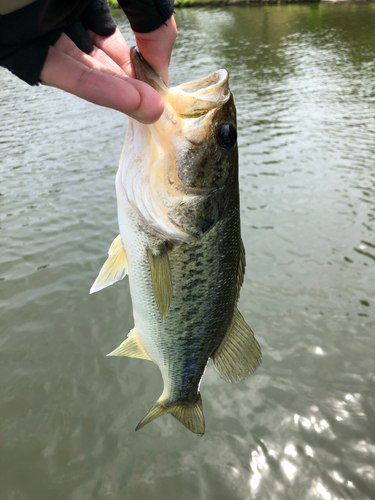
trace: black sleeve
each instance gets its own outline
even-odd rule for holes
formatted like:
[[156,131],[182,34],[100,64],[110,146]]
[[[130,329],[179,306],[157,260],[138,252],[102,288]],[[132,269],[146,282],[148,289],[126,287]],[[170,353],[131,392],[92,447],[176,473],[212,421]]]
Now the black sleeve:
[[118,0],[119,5],[121,6],[129,20],[132,28],[135,32],[144,33],[151,32],[158,28],[168,20],[172,15],[174,11],[174,0]]
[[108,36],[114,33],[116,26],[106,0],[36,0],[30,4],[20,9],[0,17],[0,65],[6,68],[30,85],[38,85],[42,69],[48,53],[49,47],[55,43],[64,31],[82,51],[88,53],[92,51],[93,45],[87,31],[89,29],[102,36]]
[[[55,43],[64,31],[83,52],[90,53],[94,48],[86,29],[90,29],[101,36],[109,36],[115,32],[116,25],[110,12],[107,0],[36,0],[29,5],[8,14],[0,16],[0,65],[6,68],[30,85],[37,85],[40,81],[40,75],[48,53],[49,47]],[[154,31],[167,21],[173,14],[174,0],[120,0],[119,2],[129,20],[133,30],[142,33]]]

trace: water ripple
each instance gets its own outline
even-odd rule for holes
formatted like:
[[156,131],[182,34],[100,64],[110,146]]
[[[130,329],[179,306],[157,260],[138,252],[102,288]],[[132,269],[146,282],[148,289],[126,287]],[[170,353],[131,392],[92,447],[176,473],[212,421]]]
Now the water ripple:
[[[210,363],[201,387],[207,427],[206,436],[198,440],[167,415],[135,434],[134,427],[162,391],[157,367],[138,359],[108,359],[104,355],[121,342],[133,325],[131,303],[126,280],[96,295],[87,295],[117,230],[114,178],[125,134],[126,120],[120,113],[102,109],[51,88],[30,88],[0,68],[0,158],[1,162],[0,231],[3,245],[0,257],[0,373],[3,390],[0,397],[2,469],[6,471],[0,485],[1,498],[51,499],[156,498],[175,500],[176,492],[185,499],[278,500],[372,498],[375,484],[374,453],[375,380],[373,373],[375,352],[374,267],[375,251],[374,230],[375,34],[374,4],[320,4],[254,8],[187,9],[176,12],[180,35],[171,62],[171,84],[199,78],[221,67],[227,68],[237,107],[239,128],[242,235],[247,253],[247,271],[238,306],[262,345],[263,362],[257,374],[233,387],[223,382]],[[115,16],[130,41],[132,32],[121,14]]]

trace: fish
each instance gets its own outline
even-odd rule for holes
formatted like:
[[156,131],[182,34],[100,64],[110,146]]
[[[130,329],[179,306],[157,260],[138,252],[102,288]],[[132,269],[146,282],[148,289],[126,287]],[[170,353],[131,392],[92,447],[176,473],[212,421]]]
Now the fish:
[[125,142],[116,176],[119,234],[109,248],[108,257],[90,291],[94,293],[128,276],[133,308],[134,326],[125,340],[109,356],[128,356],[152,361],[159,367],[164,385],[163,391],[156,403],[137,425],[138,430],[162,415],[171,414],[193,433],[201,436],[206,432],[200,386],[203,375],[210,358],[219,373],[226,381],[237,382],[254,372],[261,361],[261,347],[237,307],[245,270],[245,249],[241,238],[236,113],[233,96],[229,88],[229,74],[222,68],[205,78],[169,88],[136,49],[131,48],[131,58],[137,79],[147,83],[160,93],[165,103],[164,113],[155,124],[143,124],[129,117]]

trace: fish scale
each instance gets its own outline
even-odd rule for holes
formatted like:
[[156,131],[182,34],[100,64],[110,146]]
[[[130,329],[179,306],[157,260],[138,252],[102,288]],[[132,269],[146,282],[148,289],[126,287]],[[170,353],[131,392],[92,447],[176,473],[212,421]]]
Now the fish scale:
[[165,100],[165,112],[154,125],[143,125],[129,118],[127,135],[116,179],[120,234],[111,245],[108,258],[91,290],[98,291],[128,275],[133,306],[134,327],[124,342],[109,355],[136,357],[153,361],[160,369],[164,385],[163,394],[138,425],[136,430],[168,412],[194,433],[202,436],[205,431],[202,401],[199,388],[209,357],[223,378],[229,381],[239,381],[254,371],[261,361],[260,346],[237,308],[245,267],[245,256],[240,231],[238,164],[234,101],[229,89],[227,72],[222,69],[203,80],[169,89],[137,51],[131,49],[131,55],[137,78],[153,86]]

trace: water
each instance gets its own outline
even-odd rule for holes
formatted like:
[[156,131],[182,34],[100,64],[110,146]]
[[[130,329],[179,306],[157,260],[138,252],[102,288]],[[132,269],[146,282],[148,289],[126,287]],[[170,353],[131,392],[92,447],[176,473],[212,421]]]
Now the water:
[[[178,11],[179,38],[171,64],[171,84],[201,77],[222,66],[229,70],[239,117],[240,173],[243,236],[247,254],[247,270],[239,307],[262,345],[264,360],[256,375],[237,385],[226,384],[210,364],[201,387],[208,432],[199,439],[168,415],[135,433],[134,427],[162,392],[162,381],[157,367],[143,360],[104,357],[123,340],[133,325],[127,280],[90,297],[88,293],[117,230],[114,178],[126,128],[126,118],[119,113],[97,107],[50,88],[31,89],[0,69],[1,247],[0,261],[1,325],[0,352],[1,500],[161,499],[168,500],[374,499],[375,483],[375,330],[374,326],[375,244],[374,231],[375,159],[375,5],[323,5]],[[117,20],[129,40],[131,32],[122,15]]]

